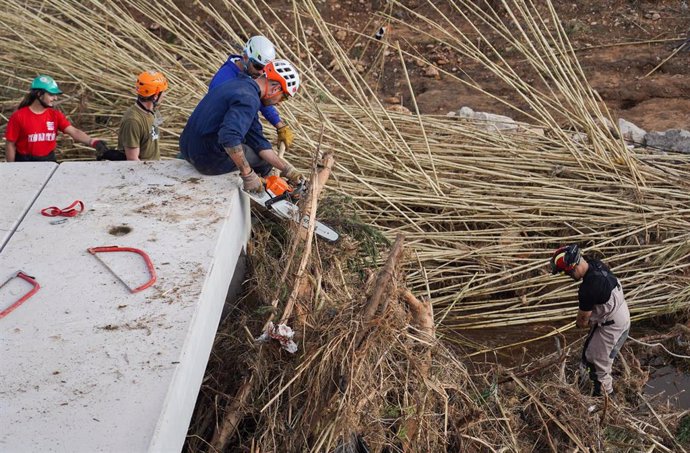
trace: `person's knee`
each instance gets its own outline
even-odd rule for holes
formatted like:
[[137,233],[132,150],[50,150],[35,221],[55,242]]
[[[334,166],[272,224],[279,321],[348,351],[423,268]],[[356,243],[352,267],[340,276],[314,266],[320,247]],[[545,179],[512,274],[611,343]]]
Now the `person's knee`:
[[255,167],[252,167],[256,173],[262,177],[264,177],[268,176],[271,171],[273,167],[269,164],[265,162],[263,164]]

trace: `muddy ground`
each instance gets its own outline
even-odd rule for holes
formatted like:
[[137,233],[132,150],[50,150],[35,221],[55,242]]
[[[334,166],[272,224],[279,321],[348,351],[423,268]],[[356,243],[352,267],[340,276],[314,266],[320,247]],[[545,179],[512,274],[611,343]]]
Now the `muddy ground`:
[[[587,0],[583,1],[555,1],[555,7],[572,43],[584,72],[592,86],[607,104],[614,118],[622,117],[649,131],[676,128],[690,129],[690,43],[650,75],[646,76],[690,36],[690,11],[687,0],[657,1],[618,0],[606,2]],[[428,76],[425,68],[408,61],[407,66],[420,110],[427,114],[445,114],[465,106],[480,110],[521,118],[498,101],[489,98],[442,74],[438,77]],[[345,0],[319,2],[321,15],[330,23],[339,25],[343,31],[336,35],[345,48],[362,39],[360,35],[373,36],[382,25],[390,25],[376,13],[387,12],[406,23],[418,25],[422,22],[409,12],[380,0]],[[388,26],[389,42],[399,41],[411,44],[440,67],[464,78],[470,77],[481,82],[486,89],[510,99],[512,93],[485,75],[477,63],[460,58],[448,48],[424,36],[399,26]],[[385,63],[381,72],[373,71],[371,79],[377,86],[381,101],[400,96],[407,109],[414,110],[402,72],[387,72],[386,68],[401,67],[395,51],[386,56],[362,56],[364,65]],[[423,0],[409,0],[402,3],[414,11],[429,15],[433,8]],[[291,19],[292,2],[273,0],[268,2],[282,16]],[[433,2],[449,17],[458,16],[446,2]],[[310,45],[319,48],[320,40],[316,32],[307,37]],[[519,66],[518,56],[511,56],[509,48],[505,55],[509,63]],[[353,46],[349,55],[356,60],[362,47]],[[330,57],[324,52],[322,63],[327,64]]]

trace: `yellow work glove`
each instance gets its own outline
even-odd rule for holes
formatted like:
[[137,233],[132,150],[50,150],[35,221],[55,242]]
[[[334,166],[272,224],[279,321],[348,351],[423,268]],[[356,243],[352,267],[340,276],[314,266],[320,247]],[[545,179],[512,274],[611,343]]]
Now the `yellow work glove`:
[[290,148],[294,140],[295,135],[289,126],[285,125],[277,129],[278,139],[278,146],[280,143],[284,143],[286,148]]
[[281,173],[281,176],[286,179],[292,184],[299,184],[300,181],[305,179],[304,177],[295,167],[288,163],[287,165]]

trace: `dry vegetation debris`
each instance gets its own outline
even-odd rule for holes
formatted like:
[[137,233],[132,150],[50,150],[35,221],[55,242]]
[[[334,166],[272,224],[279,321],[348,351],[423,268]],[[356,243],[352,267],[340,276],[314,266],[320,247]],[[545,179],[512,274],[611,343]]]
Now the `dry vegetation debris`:
[[[334,245],[315,243],[305,270],[309,276],[307,288],[300,291],[290,324],[297,332],[298,352],[291,356],[276,343],[257,343],[254,339],[275,309],[270,302],[276,294],[290,294],[298,284],[288,278],[276,289],[276,273],[294,274],[286,257],[297,239],[294,232],[268,221],[256,226],[250,259],[252,279],[245,286],[245,297],[239,300],[221,328],[188,437],[187,451],[330,451],[334,452],[397,451],[622,451],[682,451],[681,423],[687,423],[687,413],[649,400],[641,391],[648,377],[627,347],[616,371],[617,402],[587,397],[589,381],[578,369],[581,341],[567,346],[561,341],[553,354],[512,369],[465,361],[465,352],[436,335],[433,312],[428,302],[411,295],[405,279],[414,269],[413,260],[406,259],[401,236],[389,250],[381,243],[379,247],[387,256],[381,269],[362,266],[369,250],[354,241]],[[657,340],[683,339],[686,346],[675,351],[690,354],[690,335],[680,327],[678,333]]]
[[[335,155],[336,164],[321,212],[326,220],[350,234],[334,249],[316,243],[312,251],[270,221],[254,227],[253,276],[248,291],[255,303],[243,303],[219,335],[188,444],[189,451],[213,451],[209,443],[234,451],[359,451],[366,447],[374,451],[560,451],[571,450],[678,451],[688,415],[648,405],[640,394],[626,395],[625,402],[588,412],[594,402],[577,390],[576,347],[563,348],[540,370],[469,370],[455,336],[460,330],[563,320],[574,314],[575,287],[553,279],[544,268],[551,250],[565,242],[579,241],[589,253],[603,256],[621,278],[634,319],[685,311],[690,303],[690,193],[688,189],[690,157],[631,150],[605,125],[610,116],[585,78],[550,1],[539,12],[523,1],[501,2],[510,14],[497,14],[472,2],[450,2],[431,17],[409,10],[428,25],[421,32],[461,59],[477,61],[513,91],[513,98],[500,98],[531,119],[520,133],[490,133],[473,121],[421,115],[413,102],[410,115],[391,112],[376,97],[374,73],[361,66],[364,60],[374,68],[382,54],[399,55],[401,74],[412,61],[482,91],[482,82],[445,69],[439,58],[428,59],[400,41],[362,36],[361,60],[353,60],[338,39],[339,28],[323,20],[314,1],[292,2],[289,22],[270,12],[261,1],[222,2],[218,10],[200,1],[200,17],[186,16],[171,0],[149,3],[127,1],[0,1],[0,75],[8,101],[1,104],[6,118],[37,72],[52,74],[68,95],[62,105],[71,119],[97,136],[114,137],[119,116],[132,101],[133,76],[144,69],[161,69],[172,83],[164,113],[162,152],[171,157],[177,153],[176,139],[214,71],[226,57],[228,41],[239,46],[245,36],[265,32],[305,76],[300,95],[280,111],[300,134],[290,157],[304,168],[310,167],[314,148]],[[291,357],[272,345],[253,344],[268,313],[288,319],[298,333],[299,353]],[[459,19],[485,23],[534,74],[519,78],[490,35],[465,33],[454,25]],[[386,271],[389,284],[377,284],[377,267],[388,254],[372,253],[403,232],[409,257]],[[277,270],[302,269],[306,279],[299,289],[276,279]],[[377,310],[364,317],[375,291],[383,291]],[[407,25],[385,10],[379,17],[401,27]],[[63,157],[80,158],[81,150],[67,147]],[[628,382],[640,382],[639,370],[632,365]],[[309,48],[307,36],[319,36],[320,48]],[[435,323],[428,323],[429,299],[434,303]],[[342,213],[350,206],[362,224]],[[296,309],[286,317],[284,307],[290,299]],[[142,25],[141,16],[158,24],[153,28]],[[573,131],[582,133],[587,140],[572,140]],[[331,72],[322,61],[336,61]]]

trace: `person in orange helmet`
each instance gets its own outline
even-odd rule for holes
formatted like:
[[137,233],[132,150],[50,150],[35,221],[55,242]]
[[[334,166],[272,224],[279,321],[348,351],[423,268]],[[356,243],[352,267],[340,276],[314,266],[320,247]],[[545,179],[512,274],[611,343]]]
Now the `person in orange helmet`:
[[190,116],[180,137],[180,145],[181,157],[188,161],[201,173],[207,175],[218,175],[238,171],[243,181],[243,187],[247,192],[263,192],[263,184],[260,177],[268,175],[274,167],[281,170],[281,176],[290,181],[295,183],[304,178],[292,165],[276,153],[265,137],[257,114],[261,106],[276,105],[295,96],[300,84],[299,76],[294,66],[286,60],[274,60],[266,65],[264,75],[255,79],[243,73],[211,90],[204,96]]
[[145,71],[138,75],[135,86],[137,96],[135,104],[124,113],[118,133],[118,150],[111,150],[99,157],[99,160],[160,160],[160,150],[159,145],[160,127],[162,120],[158,109],[164,98],[168,89],[168,81],[162,73],[155,71]]

